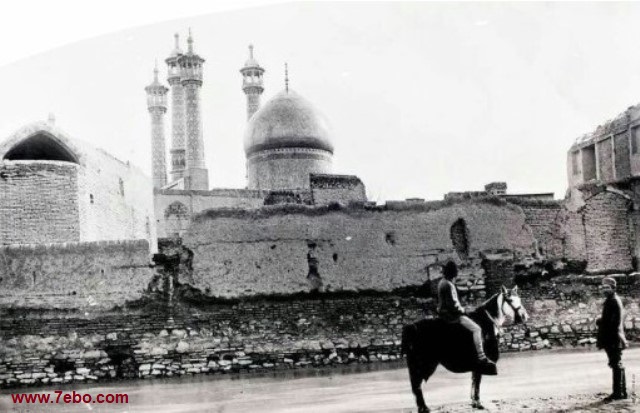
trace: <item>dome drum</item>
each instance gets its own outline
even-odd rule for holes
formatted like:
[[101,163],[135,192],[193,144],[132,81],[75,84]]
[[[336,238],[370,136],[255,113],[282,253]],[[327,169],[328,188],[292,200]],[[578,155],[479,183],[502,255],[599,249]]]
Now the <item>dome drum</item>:
[[329,174],[332,170],[332,153],[322,150],[303,148],[289,148],[261,151],[248,157],[247,161],[248,189],[275,190],[306,189],[310,188],[310,174]]

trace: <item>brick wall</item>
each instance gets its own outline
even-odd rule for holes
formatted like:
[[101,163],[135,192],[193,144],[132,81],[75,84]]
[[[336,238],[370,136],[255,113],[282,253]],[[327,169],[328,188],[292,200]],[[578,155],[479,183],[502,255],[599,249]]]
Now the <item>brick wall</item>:
[[587,199],[583,212],[585,233],[585,242],[588,262],[587,271],[591,273],[622,272],[632,270],[632,248],[630,234],[629,210],[631,201],[626,197],[616,192],[604,191]]
[[149,265],[149,246],[147,240],[136,241],[51,244],[0,246],[0,308],[67,308],[93,312],[123,304],[128,300],[138,300],[151,281],[153,273]]
[[77,190],[78,186],[78,165],[72,163],[51,161],[43,162],[20,162],[0,163],[0,244],[73,242],[80,240],[79,210]]
[[458,219],[464,220],[468,233],[469,259],[477,258],[484,251],[507,250],[523,255],[532,255],[534,239],[525,222],[525,216],[520,208],[498,200],[476,200],[446,203],[398,203],[376,208],[367,208],[355,205],[337,210],[331,207],[275,206],[252,211],[212,210],[198,216],[183,238],[183,244],[195,254],[189,283],[206,294],[227,297],[261,294],[289,294],[315,288],[311,267],[316,265],[323,291],[391,290],[413,285],[421,285],[428,280],[428,266],[450,258],[458,259],[450,235],[450,227]]
[[537,242],[538,251],[543,255],[551,257],[563,257],[562,246],[562,236],[559,232],[559,226],[563,224],[558,223],[562,210],[564,209],[562,203],[554,201],[548,202],[532,202],[520,201],[518,204],[524,211],[526,218],[526,222],[530,227]]

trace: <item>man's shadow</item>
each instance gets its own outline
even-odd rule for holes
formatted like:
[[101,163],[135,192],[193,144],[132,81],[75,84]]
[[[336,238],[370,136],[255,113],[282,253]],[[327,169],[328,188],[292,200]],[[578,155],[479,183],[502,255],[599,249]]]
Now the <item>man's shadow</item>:
[[[612,411],[631,412],[640,410],[640,409],[634,411],[633,407],[637,405],[633,403],[631,396],[627,399],[610,402],[606,402],[602,400],[598,400],[576,406],[569,409],[562,409],[557,411],[557,413],[568,413],[575,412],[592,411],[589,409],[594,409],[600,407],[611,406],[611,409],[606,411]],[[597,395],[603,398],[607,395],[603,393]],[[628,406],[629,410],[625,409],[623,410],[621,409]]]

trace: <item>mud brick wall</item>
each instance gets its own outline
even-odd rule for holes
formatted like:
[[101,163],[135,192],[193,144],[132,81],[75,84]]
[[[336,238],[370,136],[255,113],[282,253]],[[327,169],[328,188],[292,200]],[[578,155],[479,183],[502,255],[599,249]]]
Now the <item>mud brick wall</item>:
[[[399,203],[371,209],[356,205],[341,208],[327,207],[268,207],[255,211],[212,210],[200,215],[184,236],[183,245],[193,252],[193,271],[184,281],[206,294],[219,297],[233,297],[266,294],[288,294],[314,289],[312,277],[322,291],[357,291],[368,290],[389,291],[408,286],[420,286],[429,280],[428,267],[451,258],[460,261],[465,254],[471,260],[488,251],[508,250],[521,255],[532,255],[534,239],[525,222],[525,216],[520,208],[501,201],[462,201],[447,203]],[[452,224],[463,219],[466,230],[468,246],[463,253],[455,248],[451,235]]]
[[146,240],[134,241],[52,244],[0,246],[0,308],[61,308],[80,309],[91,312],[124,304],[128,300],[138,299],[149,284],[154,273],[150,266],[149,245]]
[[45,163],[0,163],[0,244],[71,242],[80,240],[80,230],[78,196],[78,165],[53,161]]

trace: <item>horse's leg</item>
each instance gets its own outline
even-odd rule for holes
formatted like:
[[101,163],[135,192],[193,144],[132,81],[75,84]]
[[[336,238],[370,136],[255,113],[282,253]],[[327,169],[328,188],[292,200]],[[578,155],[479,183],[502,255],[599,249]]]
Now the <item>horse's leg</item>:
[[412,391],[415,397],[418,409],[418,413],[429,413],[430,411],[427,405],[426,405],[421,387],[423,379],[426,382],[434,372],[437,367],[437,362],[433,362],[433,363],[414,368],[415,369],[410,369],[410,377],[411,381]]
[[419,367],[415,366],[411,366],[411,362],[409,362],[410,367],[409,368],[410,379],[412,391],[415,397],[416,402],[418,409],[418,413],[428,413],[429,410],[425,403],[422,391],[421,386],[423,379],[423,373]]
[[473,408],[481,410],[485,408],[480,401],[480,385],[482,377],[482,374],[476,371],[472,372],[472,386],[471,403]]

